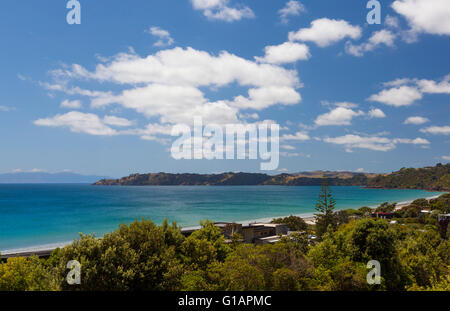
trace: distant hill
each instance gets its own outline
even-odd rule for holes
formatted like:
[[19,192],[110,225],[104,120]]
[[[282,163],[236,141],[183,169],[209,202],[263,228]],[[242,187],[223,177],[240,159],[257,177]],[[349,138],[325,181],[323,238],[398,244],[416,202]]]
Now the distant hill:
[[312,172],[303,172],[295,174],[281,174],[273,176],[265,174],[251,173],[231,173],[233,172],[218,174],[173,174],[163,173],[133,174],[129,176],[118,179],[103,179],[93,184],[96,185],[119,186],[182,186],[213,185],[218,186],[237,185],[274,185],[297,186],[310,186],[321,185],[323,178],[327,177],[329,181],[330,185],[341,186],[364,186],[372,188],[387,188],[420,189],[443,191],[450,191],[450,164],[443,165],[439,163],[437,166],[417,169],[411,168],[408,169],[404,168],[399,171],[388,174],[379,174],[344,172],[316,171]]
[[274,176],[265,174],[251,173],[233,173],[232,172],[219,174],[173,174],[163,173],[135,174],[115,180],[110,179],[106,179],[98,181],[93,185],[122,185],[155,186],[159,185],[170,186],[191,185],[189,186],[202,185],[214,185],[219,186],[236,185],[283,185],[296,186],[321,185],[323,177],[328,177],[330,185],[365,185],[368,178],[375,176],[370,174],[356,173],[345,172],[341,177],[339,172],[314,172],[310,177],[306,177],[305,173],[291,174],[282,174]]
[[37,172],[19,172],[13,173],[0,174],[0,184],[13,184],[36,183],[86,183],[91,184],[100,179],[104,179],[104,176],[87,176],[73,173],[69,172],[53,173]]
[[423,189],[439,191],[450,191],[450,164],[438,164],[434,167],[427,167],[415,169],[416,168],[403,168],[396,172],[382,176],[377,176],[369,180],[367,186],[373,188],[407,189]]

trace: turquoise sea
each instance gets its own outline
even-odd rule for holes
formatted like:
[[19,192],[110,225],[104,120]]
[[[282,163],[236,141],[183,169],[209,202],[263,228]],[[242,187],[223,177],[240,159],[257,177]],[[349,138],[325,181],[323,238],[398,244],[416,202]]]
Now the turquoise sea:
[[[312,214],[321,187],[245,186],[229,186],[213,187],[201,186],[191,187],[187,186],[175,187],[114,187],[66,184],[56,185],[0,185],[0,251],[50,245],[67,242],[77,238],[79,233],[94,233],[98,236],[116,229],[120,223],[128,223],[143,217],[150,218],[157,223],[161,223],[165,217],[185,227],[198,225],[200,220],[209,219],[216,221],[242,221],[289,215]],[[331,187],[337,202],[337,209],[354,208],[365,206],[375,206],[384,202],[404,202],[418,198],[438,195],[441,193],[418,190],[401,190],[367,189],[359,187]]]

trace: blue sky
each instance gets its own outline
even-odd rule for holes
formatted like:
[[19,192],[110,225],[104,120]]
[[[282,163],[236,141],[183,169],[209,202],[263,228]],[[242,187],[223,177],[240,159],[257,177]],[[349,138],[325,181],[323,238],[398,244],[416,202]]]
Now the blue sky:
[[173,0],[93,1],[81,0],[81,25],[69,25],[66,21],[66,1],[41,0],[37,1],[4,0],[0,13],[0,34],[3,42],[0,51],[0,133],[1,153],[0,172],[39,171],[57,172],[67,170],[80,173],[106,175],[117,177],[137,172],[188,172],[259,171],[259,161],[241,160],[173,160],[170,154],[170,129],[174,124],[187,123],[199,114],[209,123],[277,122],[282,127],[279,171],[336,170],[387,172],[404,167],[418,167],[450,162],[450,108],[450,3],[446,0],[411,0],[381,1],[381,25],[368,25],[366,1],[352,0],[277,1],[273,0]]

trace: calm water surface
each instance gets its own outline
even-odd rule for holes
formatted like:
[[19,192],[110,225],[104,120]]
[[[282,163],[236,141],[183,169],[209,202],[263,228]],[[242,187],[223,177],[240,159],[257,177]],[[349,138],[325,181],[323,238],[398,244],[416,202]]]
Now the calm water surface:
[[[128,223],[143,217],[150,218],[157,223],[161,223],[165,217],[186,227],[198,225],[200,220],[209,219],[216,221],[240,221],[295,214],[312,214],[321,187],[244,186],[209,187],[205,186],[187,187],[114,187],[64,184],[66,185],[0,185],[0,250],[9,250],[70,241],[78,237],[79,233],[94,233],[98,236],[115,229],[121,223]],[[424,197],[439,195],[439,193],[420,190],[401,190],[367,189],[359,187],[331,187],[337,202],[337,209],[354,208],[365,206],[375,206],[384,202],[402,202]]]

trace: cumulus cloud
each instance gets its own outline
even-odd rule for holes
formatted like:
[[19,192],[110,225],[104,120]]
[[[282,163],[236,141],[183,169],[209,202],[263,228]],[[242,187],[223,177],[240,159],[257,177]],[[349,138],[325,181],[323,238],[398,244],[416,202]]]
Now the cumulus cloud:
[[291,16],[299,16],[300,14],[301,13],[307,11],[302,3],[298,1],[291,0],[286,3],[286,4],[283,8],[278,11],[282,23],[288,23],[288,18]]
[[417,84],[420,89],[423,93],[436,94],[450,94],[450,75],[448,75],[441,80],[443,81],[438,82],[431,80],[427,80],[423,79],[417,81]]
[[356,111],[349,108],[343,107],[338,107],[333,109],[329,112],[318,116],[316,120],[315,119],[315,124],[318,126],[343,125],[350,125],[353,118],[360,116],[365,114],[361,111]]
[[429,122],[429,119],[428,119],[424,117],[417,116],[413,116],[408,118],[404,121],[404,124],[409,124],[420,125]]
[[446,161],[450,161],[450,156],[442,156],[442,159]]
[[427,140],[422,138],[410,139],[406,139],[396,138],[392,139],[387,137],[379,136],[363,136],[351,134],[339,137],[329,138],[322,139],[328,143],[345,146],[347,152],[351,152],[355,149],[367,149],[369,150],[386,152],[395,149],[398,143],[399,144],[427,145],[431,143]]
[[386,117],[385,113],[380,109],[376,108],[375,109],[371,109],[368,113],[368,117],[371,118],[384,118]]
[[236,97],[233,102],[228,102],[232,106],[241,109],[250,109],[261,110],[277,104],[286,105],[294,105],[300,102],[301,98],[300,94],[290,87],[273,86],[271,87],[266,87],[251,89],[249,91],[249,97],[240,96]]
[[438,135],[450,135],[450,126],[432,126],[420,130],[421,132],[426,133]]
[[[45,85],[45,87],[67,93],[87,96],[91,98],[91,106],[97,108],[115,104],[134,110],[148,117],[158,117],[162,123],[192,123],[194,116],[201,116],[205,122],[224,123],[236,123],[241,110],[250,109],[260,110],[275,105],[293,105],[301,102],[301,95],[295,90],[301,86],[297,72],[272,64],[264,64],[248,60],[226,52],[215,55],[189,48],[175,48],[158,52],[143,58],[133,53],[122,53],[112,58],[106,63],[99,64],[92,72],[77,64],[54,72],[59,79],[74,80],[79,79],[111,82],[125,87],[130,86],[117,94],[110,92],[90,91],[62,84],[52,85]],[[209,87],[213,90],[235,84],[248,88],[248,96],[239,95],[231,99],[209,101],[199,87]]]
[[312,41],[320,47],[325,47],[342,40],[346,38],[357,39],[361,38],[362,31],[359,26],[354,26],[343,20],[337,20],[325,18],[317,19],[311,22],[310,28],[303,28],[295,32],[289,32],[289,41]]
[[172,45],[174,41],[169,32],[159,27],[153,26],[148,31],[150,34],[158,38],[158,41],[153,45],[159,47],[164,47]]
[[368,100],[378,102],[396,107],[412,105],[415,101],[422,99],[424,94],[450,94],[450,75],[448,75],[438,81],[425,79],[411,78],[401,78],[391,81],[383,83],[383,86],[389,88],[369,97]]
[[228,22],[238,21],[244,18],[254,18],[255,16],[253,11],[247,6],[239,5],[236,7],[229,7],[229,0],[191,0],[192,5],[195,10],[199,10],[203,12],[204,16],[211,20],[220,20]]
[[107,126],[97,115],[89,113],[84,113],[74,111],[64,114],[59,114],[53,117],[40,119],[34,121],[34,124],[39,126],[56,127],[65,127],[69,128],[72,132],[79,133],[86,133],[91,135],[104,136],[109,136],[116,135],[117,131]]
[[268,86],[272,85],[285,86],[300,86],[296,70],[288,70],[281,67],[269,64],[259,64],[224,51],[215,56],[204,51],[196,50],[190,47],[185,49],[178,47],[160,51],[155,54],[142,57],[132,53],[122,53],[114,57],[112,61],[106,64],[99,64],[94,72],[90,72],[81,66],[74,64],[72,68],[61,73],[67,77],[93,79],[100,81],[107,81],[122,84],[156,83],[170,85],[209,86],[221,87],[236,82],[243,86]]
[[78,109],[82,107],[82,105],[81,101],[77,100],[73,100],[71,101],[66,99],[62,102],[61,102],[60,106],[61,108]]
[[306,141],[310,140],[310,139],[309,135],[305,132],[297,132],[294,134],[286,134],[281,137],[281,140],[284,141]]
[[450,35],[450,6],[448,0],[397,0],[392,3],[392,7],[396,12],[404,17],[408,22],[413,32],[441,35]]
[[291,42],[286,42],[282,44],[274,46],[269,46],[265,47],[265,57],[255,57],[256,61],[263,63],[278,64],[293,63],[299,60],[308,60],[311,56],[308,45]]
[[385,23],[384,23],[386,27],[393,29],[398,29],[400,23],[398,18],[394,16],[388,15],[385,18]]
[[105,116],[103,119],[103,123],[108,125],[120,127],[128,127],[134,124],[133,123],[133,122],[127,119],[115,116]]
[[423,97],[420,91],[413,87],[407,86],[399,86],[401,87],[383,90],[379,93],[373,95],[369,97],[369,100],[382,103],[388,105],[396,107],[409,106],[413,104],[416,100],[420,100]]
[[367,42],[357,45],[352,44],[350,41],[345,44],[346,52],[352,55],[359,57],[363,56],[365,52],[371,51],[380,46],[383,45],[390,47],[394,47],[396,35],[392,32],[388,30],[384,29],[379,31],[374,32]]
[[280,148],[287,150],[295,150],[296,148],[294,146],[290,145],[283,144],[285,145],[280,145]]

